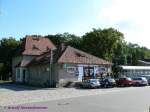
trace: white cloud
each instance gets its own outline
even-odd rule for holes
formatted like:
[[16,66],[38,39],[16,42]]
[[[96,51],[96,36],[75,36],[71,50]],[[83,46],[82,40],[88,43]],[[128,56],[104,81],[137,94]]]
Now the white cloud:
[[129,41],[127,42],[138,43],[139,45],[146,46],[149,48],[150,48],[150,43],[149,45],[150,39],[149,40],[150,34],[150,30],[149,32],[150,26],[150,12],[149,14],[150,8],[150,1],[148,0],[112,0],[111,4],[109,4],[104,8],[101,9],[100,13],[98,19],[99,17],[100,22],[102,22],[104,28],[105,27],[110,27],[108,26],[114,27],[118,29],[125,34],[125,40]]

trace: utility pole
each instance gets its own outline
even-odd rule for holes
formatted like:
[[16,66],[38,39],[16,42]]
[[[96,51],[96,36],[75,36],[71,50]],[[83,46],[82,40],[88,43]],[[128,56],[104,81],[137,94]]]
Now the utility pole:
[[49,85],[52,86],[53,85],[52,78],[53,78],[52,75],[52,69],[53,57],[53,50],[51,48],[50,52],[50,56],[49,67]]

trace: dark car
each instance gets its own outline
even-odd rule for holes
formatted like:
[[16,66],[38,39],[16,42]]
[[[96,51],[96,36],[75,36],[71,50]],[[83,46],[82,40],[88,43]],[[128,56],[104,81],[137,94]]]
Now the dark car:
[[115,79],[111,78],[105,78],[101,80],[100,79],[101,87],[115,87],[116,86],[116,82]]
[[89,80],[84,80],[80,85],[81,88],[99,88],[100,86],[100,84],[99,79],[87,79]]
[[133,84],[133,80],[131,78],[127,77],[123,78],[119,78],[116,82],[118,87],[119,86],[123,87],[128,86],[132,86]]

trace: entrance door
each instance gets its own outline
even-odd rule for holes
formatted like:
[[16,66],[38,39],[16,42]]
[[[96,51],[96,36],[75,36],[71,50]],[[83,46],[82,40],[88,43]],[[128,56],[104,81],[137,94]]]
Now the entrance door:
[[94,67],[84,67],[83,70],[83,76],[84,78],[82,79],[89,79],[94,78]]
[[25,77],[26,71],[27,70],[23,69],[23,83],[25,83]]
[[21,78],[20,80],[21,76],[20,78],[20,68],[16,68],[16,77],[15,75],[16,80],[15,78],[16,82],[20,82]]

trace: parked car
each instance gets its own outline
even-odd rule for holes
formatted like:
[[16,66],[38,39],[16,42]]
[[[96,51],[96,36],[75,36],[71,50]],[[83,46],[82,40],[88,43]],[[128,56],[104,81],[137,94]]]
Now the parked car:
[[150,75],[142,75],[139,77],[145,77],[147,79],[149,86],[150,84]]
[[147,86],[148,84],[148,82],[146,78],[144,77],[137,77],[133,78],[133,80],[134,84],[132,85],[137,86]]
[[80,87],[81,85],[81,88],[99,88],[100,86],[100,84],[99,79],[87,79],[89,80],[85,80],[81,83]]
[[117,80],[116,81],[117,86],[122,86],[120,87],[124,86],[122,87],[127,86],[132,86],[133,84],[133,82],[131,78],[130,77],[126,77],[124,78],[120,78]]
[[101,87],[115,87],[116,86],[116,82],[115,79],[111,78],[105,78],[101,80],[100,79]]

